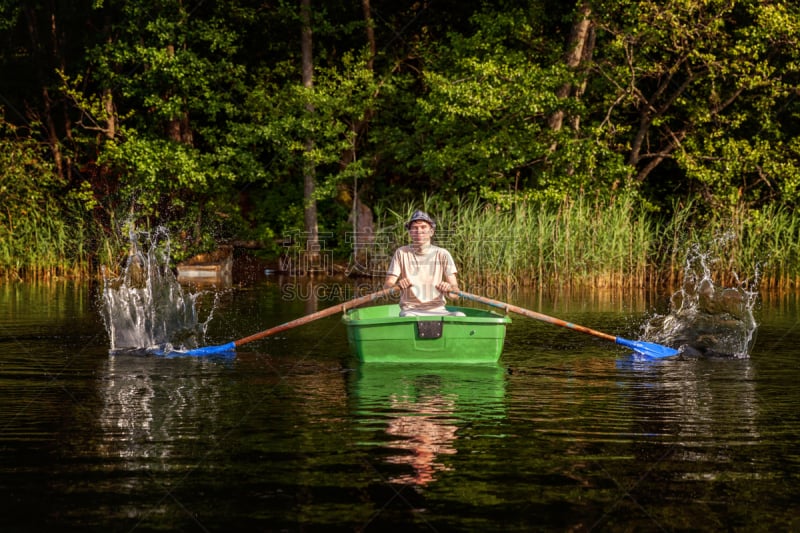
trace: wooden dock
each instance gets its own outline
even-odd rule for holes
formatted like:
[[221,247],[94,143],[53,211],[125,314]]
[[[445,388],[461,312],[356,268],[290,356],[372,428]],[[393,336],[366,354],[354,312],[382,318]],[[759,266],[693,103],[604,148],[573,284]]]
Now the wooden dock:
[[177,265],[177,278],[180,283],[212,284],[220,286],[230,286],[232,282],[233,252],[232,247],[221,246],[218,250],[210,253],[198,255]]

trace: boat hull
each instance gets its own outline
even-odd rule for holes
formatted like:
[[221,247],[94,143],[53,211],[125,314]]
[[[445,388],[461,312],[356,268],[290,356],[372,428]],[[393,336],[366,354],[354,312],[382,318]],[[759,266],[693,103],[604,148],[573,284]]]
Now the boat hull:
[[448,311],[461,311],[466,316],[435,316],[399,317],[399,305],[385,305],[353,309],[343,317],[352,354],[361,362],[370,363],[380,362],[389,363],[495,363],[500,359],[505,339],[506,325],[511,322],[511,318],[489,311],[460,307],[447,307]]

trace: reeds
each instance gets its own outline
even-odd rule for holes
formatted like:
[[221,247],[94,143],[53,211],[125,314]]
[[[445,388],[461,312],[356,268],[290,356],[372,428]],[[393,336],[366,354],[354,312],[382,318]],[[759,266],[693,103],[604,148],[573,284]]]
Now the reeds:
[[[461,272],[461,278],[472,286],[527,287],[643,287],[650,277],[651,254],[657,230],[649,218],[633,209],[632,200],[622,199],[607,205],[583,197],[556,204],[521,203],[507,211],[474,200],[441,210],[428,207],[431,214],[437,218],[438,226],[435,242],[451,251]],[[391,213],[385,227],[392,228],[392,238],[384,241],[395,245],[403,244],[405,238],[402,222],[408,218],[415,206],[407,206],[402,210]]]
[[[796,290],[800,285],[800,216],[789,208],[773,206],[756,211],[740,207],[703,214],[694,203],[675,204],[669,217],[644,209],[633,196],[620,195],[610,200],[597,197],[581,196],[558,202],[519,202],[507,209],[475,200],[450,202],[434,197],[423,197],[420,203],[375,209],[378,214],[377,228],[370,261],[370,273],[382,277],[394,248],[409,241],[404,224],[416,208],[428,211],[439,222],[433,242],[451,250],[466,288],[504,291],[513,288],[560,289],[650,289],[679,286],[691,254],[699,250],[709,258],[715,279],[726,285],[747,283],[749,287],[777,291]],[[56,217],[29,217],[21,220],[0,219],[0,280],[46,280],[63,277],[77,278],[97,275],[97,265],[115,266],[125,245],[71,217],[68,223]]]
[[57,218],[31,217],[19,220],[15,225],[7,224],[0,226],[0,280],[16,280],[37,281],[50,280],[58,278],[80,278],[89,274],[88,250],[85,245],[84,227],[74,222],[69,224]]
[[437,205],[436,198],[427,198],[419,205],[407,205],[396,211],[387,211],[379,222],[385,233],[383,256],[388,257],[392,248],[408,241],[402,224],[416,208],[426,209],[439,222],[434,242],[450,250],[459,266],[461,280],[472,286],[505,288],[518,287],[586,289],[648,289],[681,284],[689,254],[699,249],[708,257],[715,277],[722,283],[754,283],[765,288],[783,290],[797,288],[800,275],[800,218],[788,209],[772,207],[759,211],[736,209],[699,216],[695,204],[676,204],[670,218],[643,209],[634,197],[622,195],[610,200],[583,196],[561,202],[522,202],[507,210],[476,201]]

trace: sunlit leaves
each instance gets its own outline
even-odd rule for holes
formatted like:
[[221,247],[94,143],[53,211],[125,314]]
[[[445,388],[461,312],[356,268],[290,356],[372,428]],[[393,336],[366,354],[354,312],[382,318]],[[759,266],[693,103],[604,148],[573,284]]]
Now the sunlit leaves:
[[[306,88],[295,82],[276,83],[281,79],[260,80],[247,102],[247,107],[253,111],[254,123],[244,127],[245,134],[261,149],[272,155],[270,172],[277,178],[288,169],[299,169],[309,164],[317,169],[318,179],[317,195],[321,198],[330,197],[338,183],[367,175],[368,170],[358,162],[361,147],[356,145],[357,140],[353,128],[374,109],[379,93],[388,83],[381,84],[365,66],[366,60],[364,56],[346,53],[341,59],[341,63],[316,68],[313,88]],[[355,153],[354,162],[343,168],[339,165],[345,152]],[[313,140],[313,148],[308,146],[309,139]],[[272,75],[280,73],[280,69]]]
[[[556,70],[531,63],[529,59],[535,52],[529,39],[530,32],[522,12],[514,11],[491,17],[475,17],[475,34],[467,36],[452,34],[448,43],[441,42],[429,55],[422,78],[426,89],[414,102],[412,129],[404,136],[398,134],[397,143],[416,147],[406,151],[408,169],[416,171],[447,192],[482,191],[496,189],[509,190],[530,185],[530,173],[524,170],[531,161],[545,157],[549,144],[545,125],[547,114],[557,107],[554,89],[560,81]],[[523,183],[519,183],[519,172],[524,174]]]
[[[781,183],[797,174],[797,157],[788,146],[792,137],[783,110],[796,108],[797,60],[800,49],[798,8],[780,1],[730,0],[672,0],[667,2],[627,1],[607,3],[619,10],[596,12],[601,29],[613,39],[598,46],[598,70],[609,83],[604,99],[609,107],[602,120],[605,125],[620,124],[639,125],[632,138],[629,161],[638,168],[640,181],[659,171],[653,162],[674,161],[685,174],[683,193],[696,192],[707,202],[718,207],[736,204],[755,206],[780,198],[796,202],[795,186],[783,187]],[[590,85],[600,93],[586,93],[589,99],[603,94],[603,85]],[[587,102],[587,107],[596,112],[595,106]],[[610,139],[621,137],[616,133]]]

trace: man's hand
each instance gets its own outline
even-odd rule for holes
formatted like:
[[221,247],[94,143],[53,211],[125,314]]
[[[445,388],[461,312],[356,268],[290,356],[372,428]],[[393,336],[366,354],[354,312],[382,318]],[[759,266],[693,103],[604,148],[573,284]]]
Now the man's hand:
[[438,290],[448,296],[450,292],[458,292],[458,286],[447,282],[448,281],[443,281],[436,285],[437,290]]
[[400,287],[402,289],[407,289],[412,286],[411,281],[407,278],[402,278],[397,281],[396,286]]

